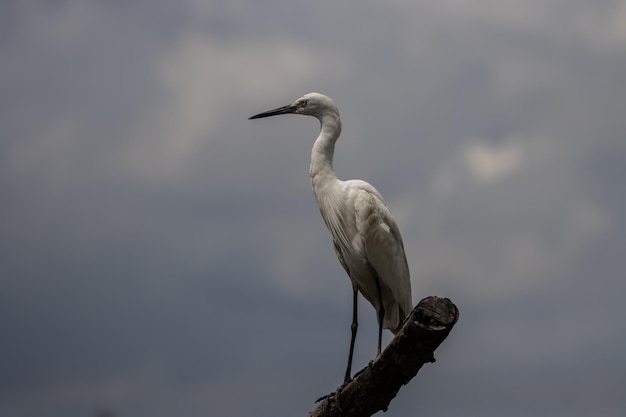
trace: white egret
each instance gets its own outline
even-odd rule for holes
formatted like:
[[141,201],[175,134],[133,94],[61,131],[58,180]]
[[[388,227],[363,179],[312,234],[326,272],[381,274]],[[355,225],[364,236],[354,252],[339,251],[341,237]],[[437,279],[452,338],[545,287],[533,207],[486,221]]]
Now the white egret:
[[289,105],[255,115],[249,118],[254,119],[284,114],[302,114],[316,117],[321,123],[320,132],[312,148],[310,174],[313,191],[324,221],[332,236],[335,252],[341,264],[351,279],[353,290],[353,315],[348,363],[344,381],[350,381],[353,352],[358,325],[357,316],[358,291],[371,303],[377,312],[379,328],[378,337],[378,355],[381,351],[382,328],[389,329],[395,334],[412,308],[410,279],[408,266],[399,229],[382,197],[373,186],[362,180],[341,181],[336,177],[333,167],[333,157],[336,142],[341,132],[342,126],[338,109],[330,97],[317,93],[308,93]]

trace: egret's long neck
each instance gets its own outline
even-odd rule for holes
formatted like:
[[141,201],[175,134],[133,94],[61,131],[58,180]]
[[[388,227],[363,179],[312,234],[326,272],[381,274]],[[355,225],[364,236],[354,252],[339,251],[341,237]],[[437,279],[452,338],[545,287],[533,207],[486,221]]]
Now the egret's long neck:
[[320,187],[329,182],[337,179],[333,167],[333,160],[335,144],[341,132],[341,123],[338,112],[334,112],[326,114],[320,118],[321,128],[320,132],[313,146],[311,155],[310,174],[314,191],[317,191]]

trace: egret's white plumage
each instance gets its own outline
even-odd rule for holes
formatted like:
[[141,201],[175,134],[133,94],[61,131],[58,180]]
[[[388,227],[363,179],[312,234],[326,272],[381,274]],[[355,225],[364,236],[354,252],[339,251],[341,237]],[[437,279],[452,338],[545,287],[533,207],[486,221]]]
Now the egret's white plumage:
[[346,380],[349,379],[357,326],[356,313],[357,292],[361,293],[374,307],[378,313],[379,329],[378,352],[380,354],[381,332],[383,327],[396,333],[412,308],[410,278],[401,235],[388,207],[376,189],[367,182],[360,180],[341,181],[336,177],[333,167],[333,159],[335,144],[341,132],[342,126],[337,107],[331,99],[319,93],[309,93],[287,106],[255,115],[251,119],[266,117],[282,114],[302,114],[316,117],[321,122],[321,130],[313,146],[311,157],[310,174],[313,191],[325,223],[331,233],[337,257],[351,279],[354,293],[352,336]]

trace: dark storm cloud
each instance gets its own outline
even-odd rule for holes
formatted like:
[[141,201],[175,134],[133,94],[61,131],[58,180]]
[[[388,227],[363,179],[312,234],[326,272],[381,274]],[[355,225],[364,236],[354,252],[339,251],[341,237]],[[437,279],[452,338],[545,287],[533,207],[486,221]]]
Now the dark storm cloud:
[[[370,180],[387,199],[401,226],[412,271],[415,302],[427,295],[450,296],[461,308],[461,321],[437,355],[438,360],[402,391],[387,414],[492,415],[617,415],[624,407],[624,337],[621,328],[625,239],[623,176],[626,163],[623,73],[626,67],[626,9],[622,2],[602,1],[589,6],[562,1],[465,2],[447,1],[419,3],[396,1],[384,4],[293,3],[201,2],[22,2],[1,6],[0,127],[0,332],[0,415],[87,415],[106,407],[121,415],[283,415],[309,412],[313,400],[340,382],[349,336],[350,290],[321,221],[308,184],[308,156],[318,122],[293,116],[253,123],[246,118],[315,90],[333,96],[345,122],[335,161],[339,177]],[[375,312],[363,301],[355,367],[364,366],[375,352]]]

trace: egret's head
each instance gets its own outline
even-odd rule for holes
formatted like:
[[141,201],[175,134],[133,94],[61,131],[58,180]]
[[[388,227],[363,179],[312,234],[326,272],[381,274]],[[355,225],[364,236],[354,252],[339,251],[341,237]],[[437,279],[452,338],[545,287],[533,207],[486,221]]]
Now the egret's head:
[[323,116],[330,113],[334,113],[338,115],[338,111],[336,106],[330,98],[321,94],[313,92],[314,93],[309,93],[298,99],[289,105],[255,115],[249,118],[254,119],[268,117],[283,114],[295,114],[310,115],[316,117],[321,120]]

